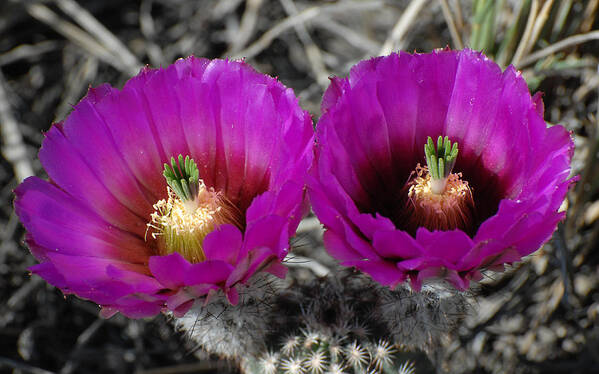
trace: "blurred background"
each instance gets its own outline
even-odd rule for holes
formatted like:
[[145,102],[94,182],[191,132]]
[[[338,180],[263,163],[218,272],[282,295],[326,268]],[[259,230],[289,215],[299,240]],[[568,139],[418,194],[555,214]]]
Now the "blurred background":
[[[331,75],[346,75],[352,65],[362,59],[399,50],[426,52],[447,46],[458,49],[466,46],[483,51],[504,67],[512,64],[522,71],[532,92],[544,91],[546,121],[563,125],[571,131],[577,146],[572,171],[582,177],[564,204],[569,214],[548,245],[504,273],[489,275],[476,290],[476,305],[444,352],[437,357],[439,369],[454,373],[599,373],[599,127],[597,118],[599,43],[598,19],[599,0],[475,0],[350,0],[328,1],[289,0],[21,0],[0,0],[0,320],[0,373],[236,373],[234,366],[203,353],[185,335],[174,332],[166,316],[133,321],[119,315],[107,320],[99,318],[97,305],[60,292],[26,270],[36,262],[23,243],[24,231],[12,209],[13,189],[28,175],[46,177],[36,156],[44,134],[53,122],[62,120],[91,87],[107,82],[119,88],[143,66],[165,66],[185,56],[244,58],[261,72],[276,76],[299,96],[303,108],[311,112],[316,122],[320,114],[319,102]],[[329,263],[322,251],[320,227],[315,218],[307,218],[294,242],[297,246],[296,254]],[[313,268],[293,269],[291,277],[314,277]]]

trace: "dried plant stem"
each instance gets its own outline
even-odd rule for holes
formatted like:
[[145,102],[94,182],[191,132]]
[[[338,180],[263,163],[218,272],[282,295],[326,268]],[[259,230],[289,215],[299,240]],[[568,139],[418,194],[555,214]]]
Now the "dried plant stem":
[[294,267],[306,268],[310,270],[318,277],[324,277],[330,273],[330,269],[325,266],[319,262],[311,258],[300,256],[294,255],[290,255],[285,258],[284,262],[286,266],[291,268]]
[[320,20],[322,19],[316,19],[312,22],[317,26],[330,32],[335,34],[337,36],[342,38],[354,47],[362,50],[367,53],[374,55],[377,54],[381,47],[381,44],[370,38],[365,34],[360,33],[332,19]]
[[43,4],[35,3],[29,4],[28,2],[25,6],[29,14],[34,18],[50,26],[56,31],[77,45],[106,63],[112,66],[116,69],[128,75],[133,75],[137,73],[139,69],[124,64],[120,59],[116,57],[103,45],[98,42],[86,32],[75,25],[62,19],[55,13]]
[[[304,23],[300,23],[294,26],[296,32],[299,38],[302,43],[312,71],[317,82],[324,90],[329,86],[329,80],[328,78],[330,74],[327,70],[323,61],[322,53],[309,34],[307,29]],[[294,16],[298,14],[297,8],[292,0],[279,0],[288,16]]]
[[220,360],[218,361],[200,361],[196,363],[175,365],[152,369],[136,371],[136,374],[169,374],[198,373],[227,373],[232,371],[231,364],[225,361]]
[[588,95],[599,86],[599,74],[594,74],[587,80],[583,81],[583,84],[575,90],[573,97],[575,102],[583,102]]
[[29,281],[27,282],[11,295],[7,302],[5,306],[9,309],[15,309],[19,304],[24,303],[28,295],[34,290],[38,287],[41,286],[44,280],[40,277],[36,276],[37,277],[31,277]]
[[448,5],[447,0],[440,0],[442,11],[450,32],[455,49],[463,49],[463,44],[459,34],[451,11]]
[[97,73],[98,65],[98,60],[92,56],[88,56],[77,63],[75,68],[68,74],[70,79],[71,84],[66,87],[62,95],[62,99],[60,104],[56,110],[53,122],[57,122],[64,118],[72,108],[73,103],[76,103],[85,91]]
[[404,11],[392,30],[379,52],[379,55],[387,55],[392,52],[394,48],[401,49],[403,46],[403,40],[411,26],[417,18],[418,14],[427,2],[427,0],[412,0],[408,6]]
[[533,0],[530,12],[528,18],[524,33],[517,48],[511,64],[517,67],[525,52],[534,27],[535,19],[536,18],[539,5],[539,0]]
[[594,40],[599,40],[599,31],[593,31],[588,33],[575,35],[564,39],[540,50],[531,54],[524,58],[522,60],[519,64],[515,64],[518,68],[522,68],[527,66],[539,60],[569,47],[577,45],[586,42]]
[[464,21],[462,13],[461,5],[459,0],[454,0],[453,2],[452,0],[453,7],[452,7],[454,11],[456,23],[456,27],[458,31],[458,35],[462,35],[462,33],[464,29]]
[[222,0],[215,2],[215,5],[211,12],[211,19],[222,19],[226,15],[231,13],[235,11],[235,10],[243,0]]
[[[565,234],[567,239],[571,239],[574,236],[577,225],[583,212],[583,207],[585,202],[589,201],[588,195],[592,194],[592,190],[584,188],[591,183],[594,175],[594,170],[597,163],[597,153],[599,149],[599,98],[597,101],[597,112],[592,123],[587,126],[587,130],[589,135],[586,145],[588,149],[587,153],[587,157],[584,161],[585,166],[580,173],[580,179],[574,188],[573,199],[573,203],[568,212],[569,217],[566,221]],[[586,256],[586,246],[579,256]],[[597,220],[594,225],[599,227],[599,220]],[[593,231],[599,231],[598,227]],[[588,241],[591,243],[595,240]]]
[[[573,290],[574,289],[573,282],[573,267],[572,250],[568,248],[568,244],[565,238],[564,227],[564,223],[562,222],[558,224],[558,228],[554,235],[552,242],[555,248],[560,265],[560,271],[562,286],[564,290],[563,299],[563,304],[571,309],[572,306],[580,307],[580,302]],[[538,327],[541,321],[537,320],[534,327]]]
[[19,60],[36,57],[46,53],[51,52],[55,50],[59,47],[61,43],[52,40],[48,40],[33,44],[22,44],[1,54],[0,55],[0,67],[8,64],[13,63]]
[[153,66],[159,66],[169,63],[165,57],[163,49],[155,42],[156,30],[153,17],[151,13],[152,7],[152,0],[143,0],[140,5],[139,12],[139,18],[140,32],[144,35],[146,44],[146,52],[150,61]]
[[512,24],[507,31],[496,55],[496,61],[500,66],[505,67],[514,54],[514,51],[517,46],[517,38],[526,18],[526,13],[529,9],[531,4],[531,0],[525,0],[519,3],[516,14],[517,14],[515,21]]
[[591,0],[587,3],[587,7],[585,8],[583,21],[580,27],[580,31],[584,33],[591,30],[599,7],[599,0]]
[[599,246],[599,220],[596,220],[593,225],[592,232],[589,239],[587,243],[583,248],[580,253],[579,256],[581,256],[581,263],[586,258],[588,254],[593,252],[597,247],[598,244]]
[[247,0],[245,10],[241,20],[239,29],[231,43],[227,55],[233,54],[241,50],[248,42],[253,35],[257,24],[259,10],[264,0]]
[[551,37],[552,42],[557,39],[562,31],[569,13],[572,6],[573,0],[565,0],[561,1],[558,10],[552,30]]
[[15,369],[15,371],[33,374],[54,374],[54,372],[49,371],[20,362],[10,359],[11,358],[0,357],[0,368],[5,366],[10,367]]
[[54,0],[59,8],[72,18],[85,30],[92,35],[108,50],[117,58],[129,69],[135,73],[141,68],[141,64],[135,55],[113,34],[89,12],[83,8],[74,0]]
[[470,46],[473,49],[485,52],[493,50],[495,39],[495,26],[497,9],[504,1],[479,0],[474,3],[472,21],[471,27]]
[[371,1],[343,1],[335,4],[310,7],[298,13],[297,15],[288,17],[283,20],[264,33],[260,38],[243,50],[229,57],[234,58],[245,58],[250,59],[258,55],[265,49],[280,35],[288,29],[312,19],[330,13],[378,9],[385,4],[383,0],[373,0]]
[[538,15],[533,28],[531,35],[524,52],[523,56],[528,55],[533,48],[539,37],[548,18],[553,4],[553,0],[549,0],[544,3],[542,8]]
[[1,151],[5,159],[12,164],[16,179],[19,183],[28,177],[34,175],[33,169],[26,150],[18,124],[11,111],[7,93],[4,87],[5,83],[4,77],[0,70],[0,130],[3,144]]
[[102,318],[98,318],[87,327],[78,337],[76,341],[76,344],[70,355],[70,359],[66,362],[58,374],[69,374],[73,372],[77,369],[77,362],[73,359],[81,354],[81,350],[83,349],[102,326],[106,320]]

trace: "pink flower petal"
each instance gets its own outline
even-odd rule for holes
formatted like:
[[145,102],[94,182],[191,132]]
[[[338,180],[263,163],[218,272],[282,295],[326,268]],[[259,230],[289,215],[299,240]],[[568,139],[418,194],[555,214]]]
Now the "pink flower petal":
[[[360,62],[352,68],[347,78],[334,78],[324,96],[321,117],[317,126],[317,157],[308,182],[308,189],[314,212],[325,226],[325,246],[330,254],[349,266],[356,266],[384,284],[393,285],[396,280],[409,278],[413,288],[418,290],[428,277],[443,277],[459,289],[467,289],[470,281],[480,278],[480,270],[507,262],[513,262],[536,250],[548,240],[563,214],[557,211],[574,179],[568,180],[573,143],[568,133],[560,126],[547,127],[542,117],[543,107],[540,95],[530,96],[526,83],[512,66],[504,71],[481,53],[469,50],[457,51],[444,50],[421,54],[393,54]],[[405,186],[417,164],[425,164],[423,145],[429,136],[436,139],[440,134],[458,142],[460,151],[454,171],[460,172],[471,188],[476,209],[471,226],[464,230],[432,231],[421,227],[415,231],[407,225]],[[396,266],[396,270],[380,265],[381,259]],[[403,275],[395,278],[394,270]]]

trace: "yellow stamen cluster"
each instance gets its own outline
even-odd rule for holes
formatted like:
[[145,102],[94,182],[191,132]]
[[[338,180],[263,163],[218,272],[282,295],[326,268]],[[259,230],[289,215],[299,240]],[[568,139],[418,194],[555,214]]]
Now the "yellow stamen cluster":
[[218,226],[225,223],[237,224],[237,217],[234,206],[228,202],[222,193],[207,188],[200,179],[197,196],[191,200],[184,201],[168,187],[168,199],[159,200],[153,207],[155,211],[151,215],[151,220],[147,225],[153,239],[157,240],[157,250],[159,255],[168,255],[176,251],[192,263],[203,262],[206,258],[202,246],[203,239]]
[[461,179],[462,173],[451,173],[447,176],[444,190],[441,194],[433,190],[435,181],[431,176],[427,167],[423,167],[418,164],[414,173],[415,175],[408,183],[408,199],[406,205],[407,230],[414,233],[418,227],[425,227],[430,230],[445,230],[460,229],[468,232],[472,227],[474,211],[474,202],[468,182]]

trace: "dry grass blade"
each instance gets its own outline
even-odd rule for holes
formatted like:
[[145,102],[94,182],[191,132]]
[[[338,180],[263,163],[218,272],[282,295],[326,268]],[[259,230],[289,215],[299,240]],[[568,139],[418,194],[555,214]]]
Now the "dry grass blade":
[[69,81],[74,83],[67,86],[62,96],[62,101],[56,111],[53,122],[58,122],[68,114],[74,104],[78,102],[79,98],[85,93],[85,90],[96,75],[98,67],[98,60],[92,56],[83,59],[77,64],[76,68],[69,72]]
[[[590,197],[593,193],[592,188],[588,188],[594,178],[595,171],[597,163],[599,146],[599,100],[597,100],[597,114],[592,118],[592,122],[587,125],[588,138],[589,140],[586,144],[587,149],[584,167],[580,173],[580,179],[574,188],[573,199],[573,203],[568,212],[569,217],[566,223],[565,233],[568,239],[572,238],[576,233],[576,225],[581,219],[585,203],[589,201]],[[583,250],[581,255],[585,257],[585,250]],[[599,226],[599,219],[594,223]]]
[[452,7],[455,15],[456,21],[456,25],[458,32],[459,36],[460,34],[461,36],[464,29],[464,21],[462,13],[461,5],[459,0],[456,0],[452,1],[453,6]]
[[34,3],[25,5],[28,12],[32,17],[48,25],[65,37],[91,54],[120,71],[128,75],[133,75],[137,73],[139,68],[125,65],[101,44],[83,30],[71,23],[62,19],[55,13],[43,4]]
[[243,0],[219,0],[215,5],[211,12],[211,17],[214,19],[221,19],[226,15],[231,13],[235,11],[235,10]]
[[551,41],[557,40],[562,31],[569,13],[572,6],[573,0],[565,0],[560,2],[559,6],[553,27],[551,33]]
[[239,29],[231,43],[229,50],[226,54],[229,55],[233,54],[241,50],[248,42],[253,35],[256,27],[259,10],[264,0],[247,0],[245,10],[241,20]]
[[128,48],[88,11],[80,6],[75,0],[55,0],[60,9],[71,17],[84,29],[91,35],[95,36],[114,56],[122,61],[123,65],[130,69],[135,73],[141,68],[141,64],[137,58],[130,52]]
[[227,373],[230,369],[230,365],[225,364],[221,361],[205,361],[191,364],[184,364],[159,368],[143,370],[144,371],[138,371],[134,374],[171,374],[194,373],[203,373],[201,372],[214,373],[216,372],[221,373]]
[[34,175],[33,169],[26,150],[18,124],[12,113],[5,88],[5,82],[3,74],[0,71],[0,130],[3,142],[2,153],[4,157],[13,167],[16,179],[19,183],[28,177]]
[[53,372],[42,369],[20,362],[4,357],[0,357],[0,368],[5,366],[16,369],[14,372],[20,372],[34,374],[54,374]]
[[470,43],[470,47],[475,50],[481,51],[489,54],[494,48],[496,23],[498,9],[503,3],[489,0],[479,0],[474,3],[471,30]]
[[[330,74],[327,70],[323,61],[322,53],[309,34],[307,29],[303,22],[294,27],[299,38],[302,43],[312,71],[317,82],[324,89],[328,88],[329,80],[328,78]],[[298,10],[292,0],[279,0],[288,16],[294,16],[298,14]]]
[[345,1],[334,4],[328,5],[310,7],[298,13],[297,15],[288,17],[275,25],[267,31],[257,40],[245,49],[230,57],[239,59],[244,57],[250,59],[258,55],[272,43],[280,34],[297,25],[317,17],[330,13],[335,13],[349,11],[360,11],[376,9],[384,5],[384,1],[380,0],[373,0],[371,1]]
[[599,7],[599,0],[590,0],[588,3],[586,8],[584,12],[584,18],[582,22],[579,30],[583,33],[587,32],[591,30]]
[[140,30],[146,39],[145,41],[147,54],[150,61],[153,66],[159,66],[167,64],[168,62],[165,58],[163,50],[155,43],[154,39],[156,35],[156,31],[154,21],[151,14],[152,6],[152,0],[143,0],[140,5],[139,12],[139,20]]
[[553,0],[549,0],[545,2],[541,10],[537,16],[531,35],[524,52],[523,56],[528,55],[533,48],[539,37],[542,31],[551,11],[551,8],[553,4]]
[[71,359],[67,361],[58,374],[69,374],[73,372],[77,367],[77,363],[75,359],[81,357],[80,351],[92,338],[107,320],[99,318],[93,322],[78,336],[76,344],[71,354]]
[[455,49],[463,49],[463,44],[459,33],[456,26],[453,15],[448,5],[447,0],[440,0],[442,11],[450,32]]
[[25,300],[28,295],[36,288],[42,284],[43,280],[41,277],[30,277],[27,282],[23,286],[13,293],[6,303],[6,307],[10,309],[14,308]]
[[596,74],[592,76],[591,75],[590,79],[584,81],[581,86],[576,89],[573,95],[575,102],[583,102],[587,96],[599,87],[599,74]]
[[517,48],[514,56],[511,63],[512,65],[517,66],[524,55],[528,45],[528,42],[531,36],[534,27],[535,21],[537,15],[539,4],[539,0],[533,0],[530,12],[528,18],[524,33]]
[[410,27],[416,20],[419,13],[428,1],[426,0],[412,0],[399,19],[393,28],[390,34],[384,43],[378,55],[387,55],[393,51],[393,49],[403,49],[403,44],[402,42]]
[[564,39],[560,41],[548,46],[523,58],[519,64],[515,64],[518,68],[522,68],[527,66],[541,59],[551,55],[569,47],[571,47],[583,43],[594,40],[599,40],[599,31],[594,31],[584,34],[575,35]]
[[316,276],[320,277],[324,277],[328,275],[331,271],[330,269],[314,259],[302,256],[293,255],[289,255],[285,258],[284,263],[289,267],[305,268],[311,270]]
[[320,20],[322,19],[314,19],[313,23],[317,26],[330,32],[342,38],[354,47],[372,55],[377,54],[381,47],[381,44],[365,35],[355,31],[352,29],[332,19]]
[[60,46],[59,42],[51,40],[44,41],[34,44],[22,44],[4,53],[0,54],[0,67],[6,65],[13,63],[19,60],[30,58],[37,57],[43,54],[51,52],[55,50]]
[[513,57],[514,51],[517,46],[518,41],[518,37],[522,28],[523,28],[526,21],[526,15],[530,8],[531,4],[531,0],[525,0],[520,2],[517,9],[515,19],[512,24],[506,32],[506,34],[500,44],[499,50],[496,55],[496,62],[501,66],[505,67],[510,59]]

